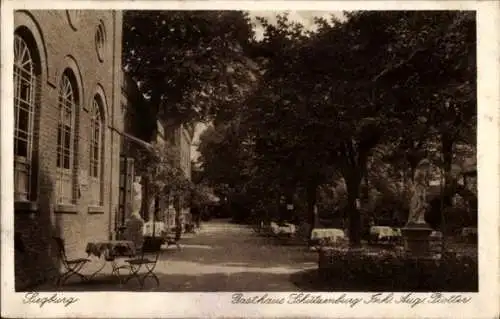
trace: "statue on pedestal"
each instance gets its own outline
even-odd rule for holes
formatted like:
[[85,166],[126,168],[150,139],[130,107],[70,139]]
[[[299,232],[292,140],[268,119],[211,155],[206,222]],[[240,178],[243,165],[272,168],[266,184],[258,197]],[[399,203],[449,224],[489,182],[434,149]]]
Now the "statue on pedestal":
[[419,258],[423,257],[426,258],[430,256],[430,246],[429,235],[431,234],[432,230],[427,224],[425,220],[425,214],[428,205],[426,199],[426,191],[428,184],[428,177],[430,168],[430,164],[428,160],[425,159],[420,161],[416,167],[412,183],[411,184],[411,195],[409,216],[408,221],[405,227],[401,229],[405,245],[405,249],[411,256]]
[[140,213],[141,206],[142,202],[142,187],[140,181],[140,176],[136,176],[132,186],[131,214],[126,222],[125,234],[125,239],[134,242],[136,249],[140,249],[144,241],[144,237],[143,232],[144,221]]
[[426,195],[427,187],[429,182],[428,179],[430,164],[428,160],[424,159],[418,163],[417,167],[416,167],[412,183],[411,184],[411,197],[409,211],[408,224],[426,224],[425,219],[425,214],[428,204],[427,205]]
[[136,176],[134,181],[132,185],[132,204],[131,215],[134,216],[134,215],[142,218],[140,215],[140,211],[142,203],[142,189],[141,180],[140,176]]

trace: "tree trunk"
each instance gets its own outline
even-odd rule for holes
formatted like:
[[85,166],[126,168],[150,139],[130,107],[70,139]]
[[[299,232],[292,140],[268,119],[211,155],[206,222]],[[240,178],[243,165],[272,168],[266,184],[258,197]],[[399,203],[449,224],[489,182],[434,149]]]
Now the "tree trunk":
[[451,172],[452,167],[453,149],[453,142],[447,134],[443,134],[441,138],[442,145],[443,165],[443,169],[445,177],[444,182],[444,186],[445,194],[442,199],[443,201],[443,208],[446,209],[452,205],[452,198],[455,194],[451,190],[453,187],[453,180]]
[[315,182],[309,182],[306,188],[307,209],[308,221],[310,228],[308,232],[309,236],[307,237],[310,238],[311,236],[312,231],[317,225],[317,212],[316,208],[317,196],[317,192],[318,184]]
[[[294,196],[295,190],[294,188],[290,186],[287,190],[285,206],[285,218],[290,222],[292,222],[295,218],[294,213],[295,207],[293,206],[294,204]],[[292,206],[290,210],[288,206],[290,203]]]
[[150,201],[149,190],[149,181],[150,183],[148,176],[144,175],[143,174],[141,186],[142,186],[142,200],[140,214],[146,223],[149,219],[149,206]]
[[178,240],[181,238],[182,234],[181,215],[181,208],[179,200],[179,198],[176,194],[174,197],[175,218],[175,226],[176,224],[175,233],[175,239]]
[[362,228],[360,211],[357,209],[356,201],[359,197],[359,191],[361,180],[361,176],[356,173],[352,173],[345,179],[348,195],[347,202],[348,224],[349,242],[352,247],[356,247],[361,245],[361,232]]
[[141,109],[137,109],[136,112],[142,114],[140,121],[135,120],[135,124],[137,128],[137,133],[138,137],[148,142],[154,141],[157,128],[157,120],[159,117],[159,109],[161,101],[161,90],[157,89],[153,89],[150,101],[145,109],[145,105],[140,105]]

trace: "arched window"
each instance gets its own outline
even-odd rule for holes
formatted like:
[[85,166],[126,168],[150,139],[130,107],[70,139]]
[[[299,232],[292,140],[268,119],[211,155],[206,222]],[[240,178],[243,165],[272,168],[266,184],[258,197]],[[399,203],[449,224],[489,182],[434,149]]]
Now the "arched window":
[[105,32],[104,23],[101,21],[96,30],[95,37],[95,43],[97,55],[100,62],[103,62],[104,60],[106,44],[106,36]]
[[31,50],[24,38],[18,34],[14,34],[14,114],[15,118],[14,137],[14,170],[15,190],[14,192],[16,201],[28,201],[34,199],[36,191],[33,186],[33,167],[32,163],[33,147],[34,125],[36,106],[36,100],[39,94],[37,71],[39,68],[34,59],[33,50]]
[[102,179],[103,177],[102,170],[103,148],[104,145],[103,140],[103,135],[104,131],[103,126],[103,119],[101,111],[103,109],[100,97],[96,95],[93,100],[91,111],[90,145],[90,168],[89,173],[91,180],[91,205],[96,206],[102,206],[102,187],[103,183]]
[[67,69],[62,76],[59,88],[59,114],[57,144],[57,167],[58,171],[57,178],[57,183],[58,203],[65,204],[74,203],[75,199],[74,170],[75,148],[75,130],[76,114],[78,102],[78,98],[73,73]]

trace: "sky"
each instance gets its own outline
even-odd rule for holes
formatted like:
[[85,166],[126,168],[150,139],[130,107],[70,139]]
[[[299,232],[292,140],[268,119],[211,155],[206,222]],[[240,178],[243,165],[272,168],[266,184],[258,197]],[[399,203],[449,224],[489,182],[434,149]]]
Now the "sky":
[[[314,30],[314,17],[323,17],[329,20],[332,14],[341,20],[344,18],[342,11],[288,11],[290,21],[298,22],[305,26],[306,30]],[[285,13],[286,11],[250,11],[250,17],[255,25],[254,29],[257,41],[263,38],[264,29],[256,20],[257,17],[264,17],[272,24],[276,24],[276,15]],[[207,124],[200,123],[196,125],[191,152],[191,159],[195,160],[200,156],[196,146],[199,140],[200,134],[207,128]]]
[[[332,14],[338,18],[343,20],[343,13],[340,11],[288,11],[290,21],[292,21],[301,23],[305,28],[307,30],[313,30],[315,26],[314,25],[314,17],[323,17],[329,20]],[[264,31],[261,25],[256,22],[256,17],[263,17],[269,20],[273,25],[276,21],[276,15],[284,13],[286,11],[250,11],[250,15],[253,22],[257,24],[254,30],[256,34],[256,39],[260,41],[263,37],[263,33]]]

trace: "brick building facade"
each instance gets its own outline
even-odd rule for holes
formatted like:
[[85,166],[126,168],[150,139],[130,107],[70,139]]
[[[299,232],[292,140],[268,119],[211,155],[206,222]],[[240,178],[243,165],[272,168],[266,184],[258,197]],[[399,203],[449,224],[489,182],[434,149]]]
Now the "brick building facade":
[[118,189],[120,137],[114,129],[122,130],[123,124],[120,104],[122,23],[122,16],[120,11],[36,10],[15,12],[14,75],[14,113],[15,117],[14,150],[15,181],[14,190],[15,206],[14,217],[16,240],[21,242],[25,249],[15,251],[16,289],[23,289],[44,280],[50,272],[58,268],[55,246],[52,242],[52,236],[61,236],[65,241],[68,256],[83,256],[87,240],[107,239],[114,236],[113,222],[118,206]]

